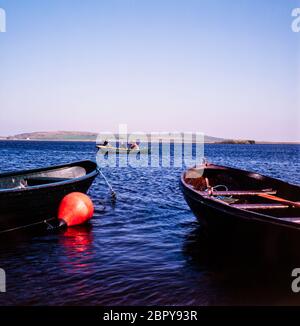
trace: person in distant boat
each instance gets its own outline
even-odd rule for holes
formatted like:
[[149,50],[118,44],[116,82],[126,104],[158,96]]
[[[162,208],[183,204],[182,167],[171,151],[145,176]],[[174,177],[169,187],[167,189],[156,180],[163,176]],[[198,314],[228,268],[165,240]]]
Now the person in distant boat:
[[109,142],[106,138],[105,140],[101,146],[108,146],[109,144]]
[[129,149],[132,150],[139,150],[139,142],[134,142],[129,144]]

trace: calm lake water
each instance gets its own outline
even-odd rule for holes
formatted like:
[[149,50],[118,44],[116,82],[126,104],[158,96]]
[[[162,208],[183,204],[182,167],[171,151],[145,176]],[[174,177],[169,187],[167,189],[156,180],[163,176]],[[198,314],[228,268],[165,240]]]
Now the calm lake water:
[[[117,201],[115,205],[111,203],[107,187],[99,176],[89,191],[96,208],[95,215],[89,228],[70,229],[65,232],[44,234],[33,234],[21,240],[6,243],[0,242],[0,267],[6,269],[7,279],[7,293],[0,293],[0,304],[5,305],[211,305],[248,304],[300,304],[300,294],[291,294],[289,282],[281,284],[273,277],[274,271],[265,269],[263,275],[256,270],[255,262],[248,266],[241,262],[238,257],[226,264],[226,254],[211,253],[202,238],[202,231],[186,204],[179,188],[180,168],[157,168],[135,169],[131,168],[111,169],[105,168],[105,173],[117,193]],[[300,183],[300,145],[206,145],[205,156],[212,162],[255,171],[294,183]],[[96,160],[95,145],[91,143],[69,142],[0,142],[0,172],[21,169],[39,167],[85,159]]]

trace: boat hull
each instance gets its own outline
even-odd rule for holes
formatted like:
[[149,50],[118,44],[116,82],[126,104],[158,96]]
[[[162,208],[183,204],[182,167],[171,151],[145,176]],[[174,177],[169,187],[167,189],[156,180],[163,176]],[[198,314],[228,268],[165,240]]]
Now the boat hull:
[[82,177],[69,180],[65,182],[60,182],[41,186],[29,187],[26,189],[15,189],[0,192],[0,205],[1,209],[0,214],[0,234],[23,229],[40,224],[51,221],[55,222],[59,205],[64,196],[72,192],[79,192],[86,193],[94,180],[98,173],[95,166],[95,170]]
[[[229,244],[231,249],[237,248],[242,252],[254,253],[260,256],[267,262],[273,264],[285,264],[285,266],[300,266],[300,224],[293,223],[293,224],[275,220],[259,214],[239,209],[232,209],[226,205],[214,202],[209,199],[199,195],[185,184],[182,177],[180,184],[185,200],[189,206],[208,236],[221,242]],[[275,183],[282,182],[274,179]],[[290,185],[292,188],[297,186]]]

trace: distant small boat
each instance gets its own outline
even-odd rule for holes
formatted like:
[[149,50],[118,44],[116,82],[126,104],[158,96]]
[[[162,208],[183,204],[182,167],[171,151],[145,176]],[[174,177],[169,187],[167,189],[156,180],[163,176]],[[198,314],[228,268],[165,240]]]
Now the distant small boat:
[[109,153],[110,154],[150,154],[151,152],[150,150],[145,148],[135,149],[129,149],[120,147],[116,147],[108,146],[97,145],[96,147],[101,151],[101,153],[105,154]]
[[57,220],[56,219],[58,207],[63,197],[69,193],[74,192],[79,192],[86,193],[95,178],[98,175],[97,164],[91,161],[82,161],[73,163],[31,170],[27,170],[0,174],[0,234],[6,232]]
[[269,177],[257,173],[211,164],[207,164],[192,168],[184,172],[181,177],[181,187],[185,198],[189,206],[200,222],[206,229],[226,238],[237,237],[243,240],[249,239],[249,244],[260,240],[272,255],[282,253],[284,257],[297,257],[300,263],[300,187]]

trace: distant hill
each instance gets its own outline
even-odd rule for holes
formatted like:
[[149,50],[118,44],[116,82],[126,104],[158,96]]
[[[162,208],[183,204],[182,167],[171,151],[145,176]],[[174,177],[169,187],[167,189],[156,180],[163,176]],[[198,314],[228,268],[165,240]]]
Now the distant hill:
[[[49,132],[35,132],[18,134],[13,136],[5,137],[1,139],[12,140],[38,140],[43,141],[41,140],[50,141],[90,141],[95,142],[99,133],[93,132],[66,131],[51,131]],[[205,135],[204,138],[205,143],[236,144],[251,144],[256,143],[252,140],[236,140],[220,138]]]
[[57,141],[96,141],[97,136],[98,134],[97,133],[89,132],[67,131],[56,131],[52,132],[39,132],[25,133],[19,134],[12,136],[7,137],[6,139],[11,140],[47,140],[52,141],[50,140]]

